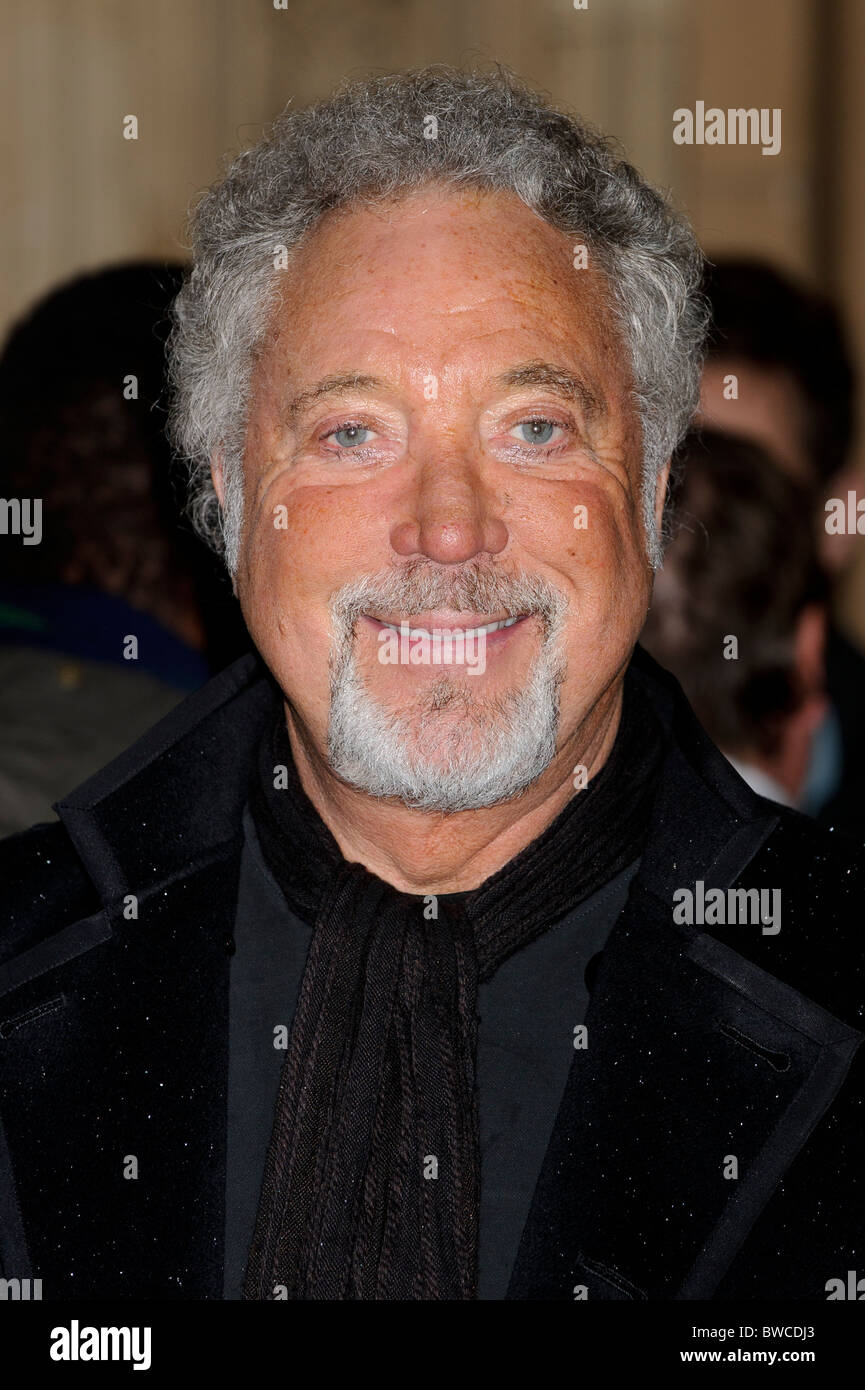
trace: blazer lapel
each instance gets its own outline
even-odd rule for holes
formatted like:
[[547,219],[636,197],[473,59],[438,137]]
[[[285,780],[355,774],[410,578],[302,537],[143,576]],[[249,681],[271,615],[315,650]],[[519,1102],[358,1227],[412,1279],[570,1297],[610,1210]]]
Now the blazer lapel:
[[63,927],[0,969],[0,1089],[4,1127],[0,1133],[0,1190],[6,1184],[5,1218],[14,1230],[13,1259],[29,1268],[2,1271],[6,1276],[42,1278],[44,1299],[67,1297],[222,1298],[228,1059],[228,988],[242,835],[241,818],[253,752],[275,696],[256,658],[244,658],[175,709],[126,753],[56,806],[104,909],[88,920]]
[[506,1296],[518,1299],[694,1299],[711,1297],[777,1184],[834,1097],[862,1038],[859,1033],[713,936],[673,922],[673,891],[699,880],[723,889],[734,884],[777,825],[777,813],[734,774],[685,706],[670,713],[675,737],[666,760],[644,854],[627,903],[600,958],[587,1017],[588,1047],[574,1057]]
[[573,1064],[525,1230],[507,1297],[527,1299],[665,1299],[710,1297],[771,1193],[838,1089],[860,1039],[859,1034],[711,937],[672,925],[667,908],[638,894],[631,899],[602,956],[587,1018],[588,1046],[581,1064]]

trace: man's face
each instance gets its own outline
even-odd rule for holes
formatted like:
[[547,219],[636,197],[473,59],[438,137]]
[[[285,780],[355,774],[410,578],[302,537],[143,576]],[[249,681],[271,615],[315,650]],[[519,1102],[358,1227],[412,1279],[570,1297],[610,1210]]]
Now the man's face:
[[[629,367],[599,271],[574,268],[572,242],[509,195],[424,190],[397,202],[333,215],[318,226],[294,259],[255,372],[244,463],[244,521],[236,586],[250,633],[286,696],[290,721],[307,746],[346,780],[375,795],[400,795],[412,804],[443,810],[495,804],[576,755],[582,729],[602,700],[611,698],[645,618],[652,583],[640,505],[640,426],[629,395]],[[465,634],[462,659],[455,638],[434,657],[437,633]]]

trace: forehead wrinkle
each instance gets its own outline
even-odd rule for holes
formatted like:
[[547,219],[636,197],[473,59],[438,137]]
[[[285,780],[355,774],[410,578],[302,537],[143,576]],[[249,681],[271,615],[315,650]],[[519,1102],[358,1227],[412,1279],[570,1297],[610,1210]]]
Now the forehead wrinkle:
[[536,386],[545,387],[568,400],[579,402],[587,417],[593,419],[607,414],[606,401],[591,384],[568,369],[553,363],[536,360],[513,367],[496,377],[495,384],[502,389]]

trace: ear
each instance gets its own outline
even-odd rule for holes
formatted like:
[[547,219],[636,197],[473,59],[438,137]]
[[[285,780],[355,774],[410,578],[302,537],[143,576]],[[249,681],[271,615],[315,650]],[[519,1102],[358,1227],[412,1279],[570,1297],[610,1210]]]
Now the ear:
[[224,507],[224,464],[223,453],[221,447],[211,455],[210,465],[211,477],[221,509]]
[[[224,508],[225,490],[224,467],[224,457],[221,447],[211,455],[210,465],[211,477],[221,511]],[[235,574],[230,575],[233,596],[238,597],[237,578]]]
[[667,489],[672,461],[669,459],[660,471],[657,480],[654,504],[656,524],[658,535],[662,535],[662,521],[667,495]]

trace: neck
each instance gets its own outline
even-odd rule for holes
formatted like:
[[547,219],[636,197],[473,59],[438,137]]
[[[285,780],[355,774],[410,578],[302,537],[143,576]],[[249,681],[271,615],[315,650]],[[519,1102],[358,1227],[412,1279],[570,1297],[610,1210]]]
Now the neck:
[[541,777],[518,798],[489,808],[451,813],[418,812],[395,800],[372,797],[335,777],[319,749],[313,743],[290,706],[286,705],[286,720],[292,751],[303,789],[349,862],[357,862],[400,891],[415,894],[442,894],[472,890],[494,874],[543,833],[574,795],[573,769],[584,765],[591,780],[607,760],[618,730],[622,705],[622,671],[566,739]]

